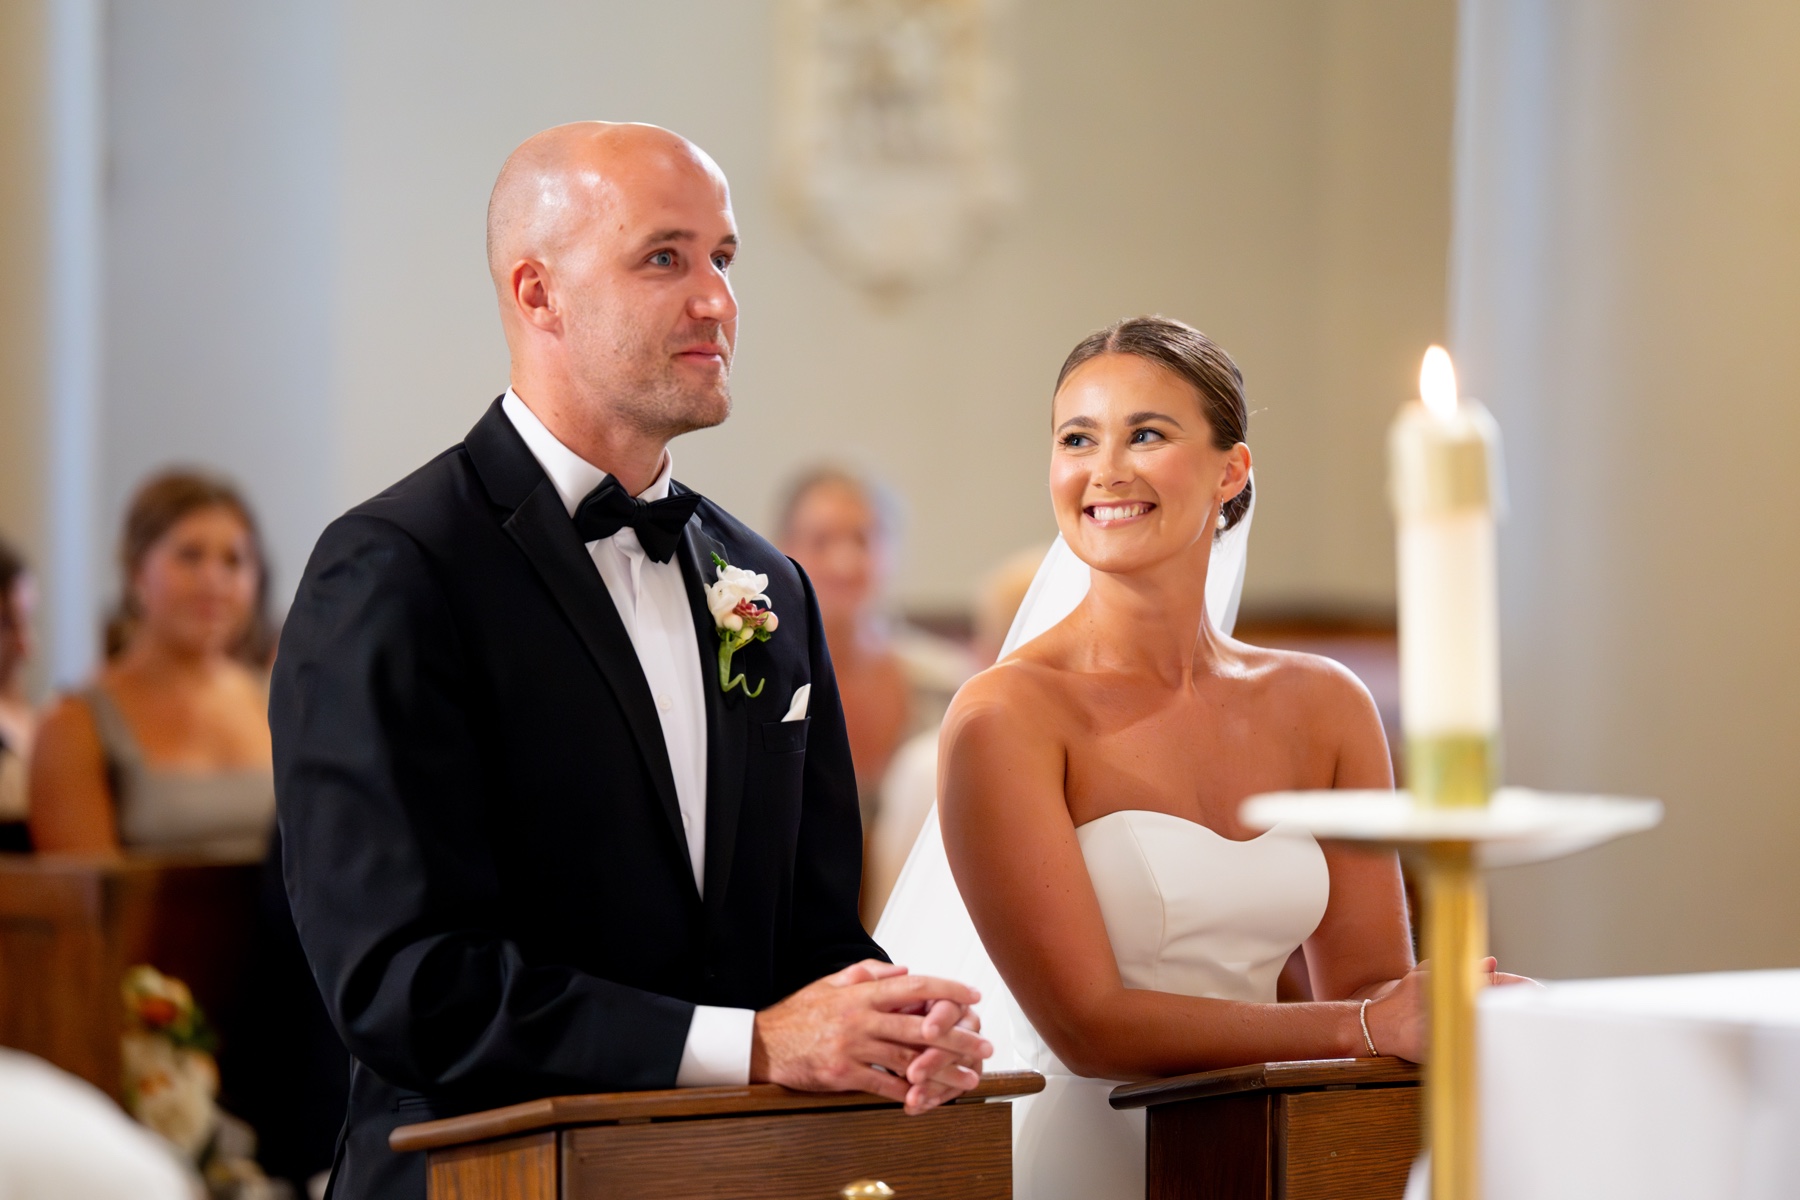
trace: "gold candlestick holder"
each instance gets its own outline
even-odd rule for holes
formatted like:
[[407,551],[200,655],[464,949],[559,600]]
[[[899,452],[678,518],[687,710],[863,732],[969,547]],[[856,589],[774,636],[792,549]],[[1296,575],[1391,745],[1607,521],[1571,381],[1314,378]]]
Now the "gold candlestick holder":
[[1420,870],[1424,907],[1424,949],[1432,968],[1429,990],[1430,1056],[1425,1072],[1427,1134],[1431,1157],[1432,1200],[1480,1200],[1480,1127],[1476,999],[1481,986],[1477,966],[1486,955],[1487,932],[1484,870],[1556,859],[1657,825],[1663,812],[1658,801],[1614,797],[1557,795],[1503,787],[1482,806],[1436,807],[1418,803],[1407,792],[1333,791],[1279,793],[1251,797],[1240,811],[1246,825],[1263,830],[1279,825],[1325,840],[1347,841],[1397,850]]

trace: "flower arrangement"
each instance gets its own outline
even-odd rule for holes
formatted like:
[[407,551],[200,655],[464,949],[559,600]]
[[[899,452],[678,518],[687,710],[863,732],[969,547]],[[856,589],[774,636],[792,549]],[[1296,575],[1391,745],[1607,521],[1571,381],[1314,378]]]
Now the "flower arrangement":
[[125,1102],[132,1116],[168,1140],[193,1161],[205,1147],[217,1126],[218,1071],[213,1055],[217,1043],[187,985],[145,965],[129,968],[122,983],[127,1017],[122,1049]]
[[736,652],[753,641],[766,641],[777,629],[779,622],[765,593],[769,577],[730,564],[716,552],[711,555],[718,579],[707,588],[707,603],[721,642],[718,656],[720,685],[725,694],[740,687],[748,699],[759,696],[767,680],[759,680],[752,690],[743,674],[731,675],[731,661]]
[[277,1193],[255,1162],[255,1134],[248,1126],[218,1107],[219,1074],[214,1055],[218,1041],[186,983],[140,964],[127,970],[122,983],[126,1023],[122,1041],[122,1074],[126,1108],[133,1118],[170,1142],[201,1174],[213,1200],[273,1200]]

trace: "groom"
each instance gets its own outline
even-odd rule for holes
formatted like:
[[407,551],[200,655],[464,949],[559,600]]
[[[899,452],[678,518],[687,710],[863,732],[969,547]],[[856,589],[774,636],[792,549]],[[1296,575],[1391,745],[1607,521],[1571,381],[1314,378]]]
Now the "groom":
[[[671,479],[670,439],[725,420],[738,310],[727,276],[738,243],[726,182],[713,161],[682,138],[649,126],[584,123],[551,129],[525,142],[504,165],[489,204],[488,254],[512,361],[511,386],[457,446],[331,525],[314,550],[284,630],[270,699],[285,873],[298,931],[329,1010],[354,1058],[350,1106],[332,1180],[335,1197],[424,1197],[423,1162],[386,1149],[394,1126],[551,1094],[767,1081],[810,1090],[869,1090],[920,1111],[973,1086],[988,1045],[977,1035],[970,989],[891,968],[857,921],[861,838],[848,739],[811,587],[800,570],[732,516]],[[721,563],[767,578],[745,606],[706,604]],[[745,644],[723,663],[721,625]]]

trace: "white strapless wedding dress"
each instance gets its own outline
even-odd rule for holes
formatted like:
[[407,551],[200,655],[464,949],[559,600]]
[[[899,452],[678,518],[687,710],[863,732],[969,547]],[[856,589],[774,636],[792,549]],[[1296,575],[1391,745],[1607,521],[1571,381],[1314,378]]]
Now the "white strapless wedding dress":
[[[1076,831],[1123,981],[1127,987],[1250,1002],[1275,1002],[1277,977],[1288,957],[1317,927],[1328,901],[1329,877],[1324,857],[1311,836],[1278,828],[1250,841],[1232,841],[1195,822],[1157,812],[1126,809],[1084,824]],[[1015,1200],[1139,1200],[1145,1194],[1144,1110],[1116,1111],[1107,1096],[1118,1081],[1074,1077],[1011,1004],[1007,1006],[1015,1065],[1042,1072],[1048,1084],[1040,1095],[1014,1102]]]
[[[1251,1002],[1275,1002],[1277,977],[1288,956],[1315,930],[1327,907],[1330,875],[1321,850],[1308,834],[1279,827],[1247,842],[1232,841],[1193,821],[1145,810],[1125,810],[1085,823],[1076,832],[1123,982],[1128,987]],[[1143,1111],[1117,1112],[1107,1102],[1116,1081],[1074,1077],[1034,1032],[980,941],[951,873],[934,805],[893,890],[874,937],[895,961],[920,974],[960,980],[980,990],[984,1032],[996,1046],[989,1071],[1028,1068],[1047,1076],[1043,1093],[1014,1102],[1014,1200],[1137,1200],[1144,1195],[1145,1141]],[[1016,616],[1000,657],[1054,626],[1074,610],[1089,587],[1089,570],[1058,537]],[[1207,614],[1221,633],[1232,629],[1244,580],[1251,513],[1215,541],[1205,585]]]

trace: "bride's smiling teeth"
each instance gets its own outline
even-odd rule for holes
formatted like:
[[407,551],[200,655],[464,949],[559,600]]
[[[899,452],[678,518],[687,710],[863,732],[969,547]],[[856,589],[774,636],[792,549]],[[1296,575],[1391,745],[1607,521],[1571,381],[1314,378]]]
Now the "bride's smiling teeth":
[[1126,520],[1142,516],[1153,510],[1156,505],[1145,501],[1106,504],[1097,504],[1086,506],[1085,513],[1097,522],[1108,522]]

